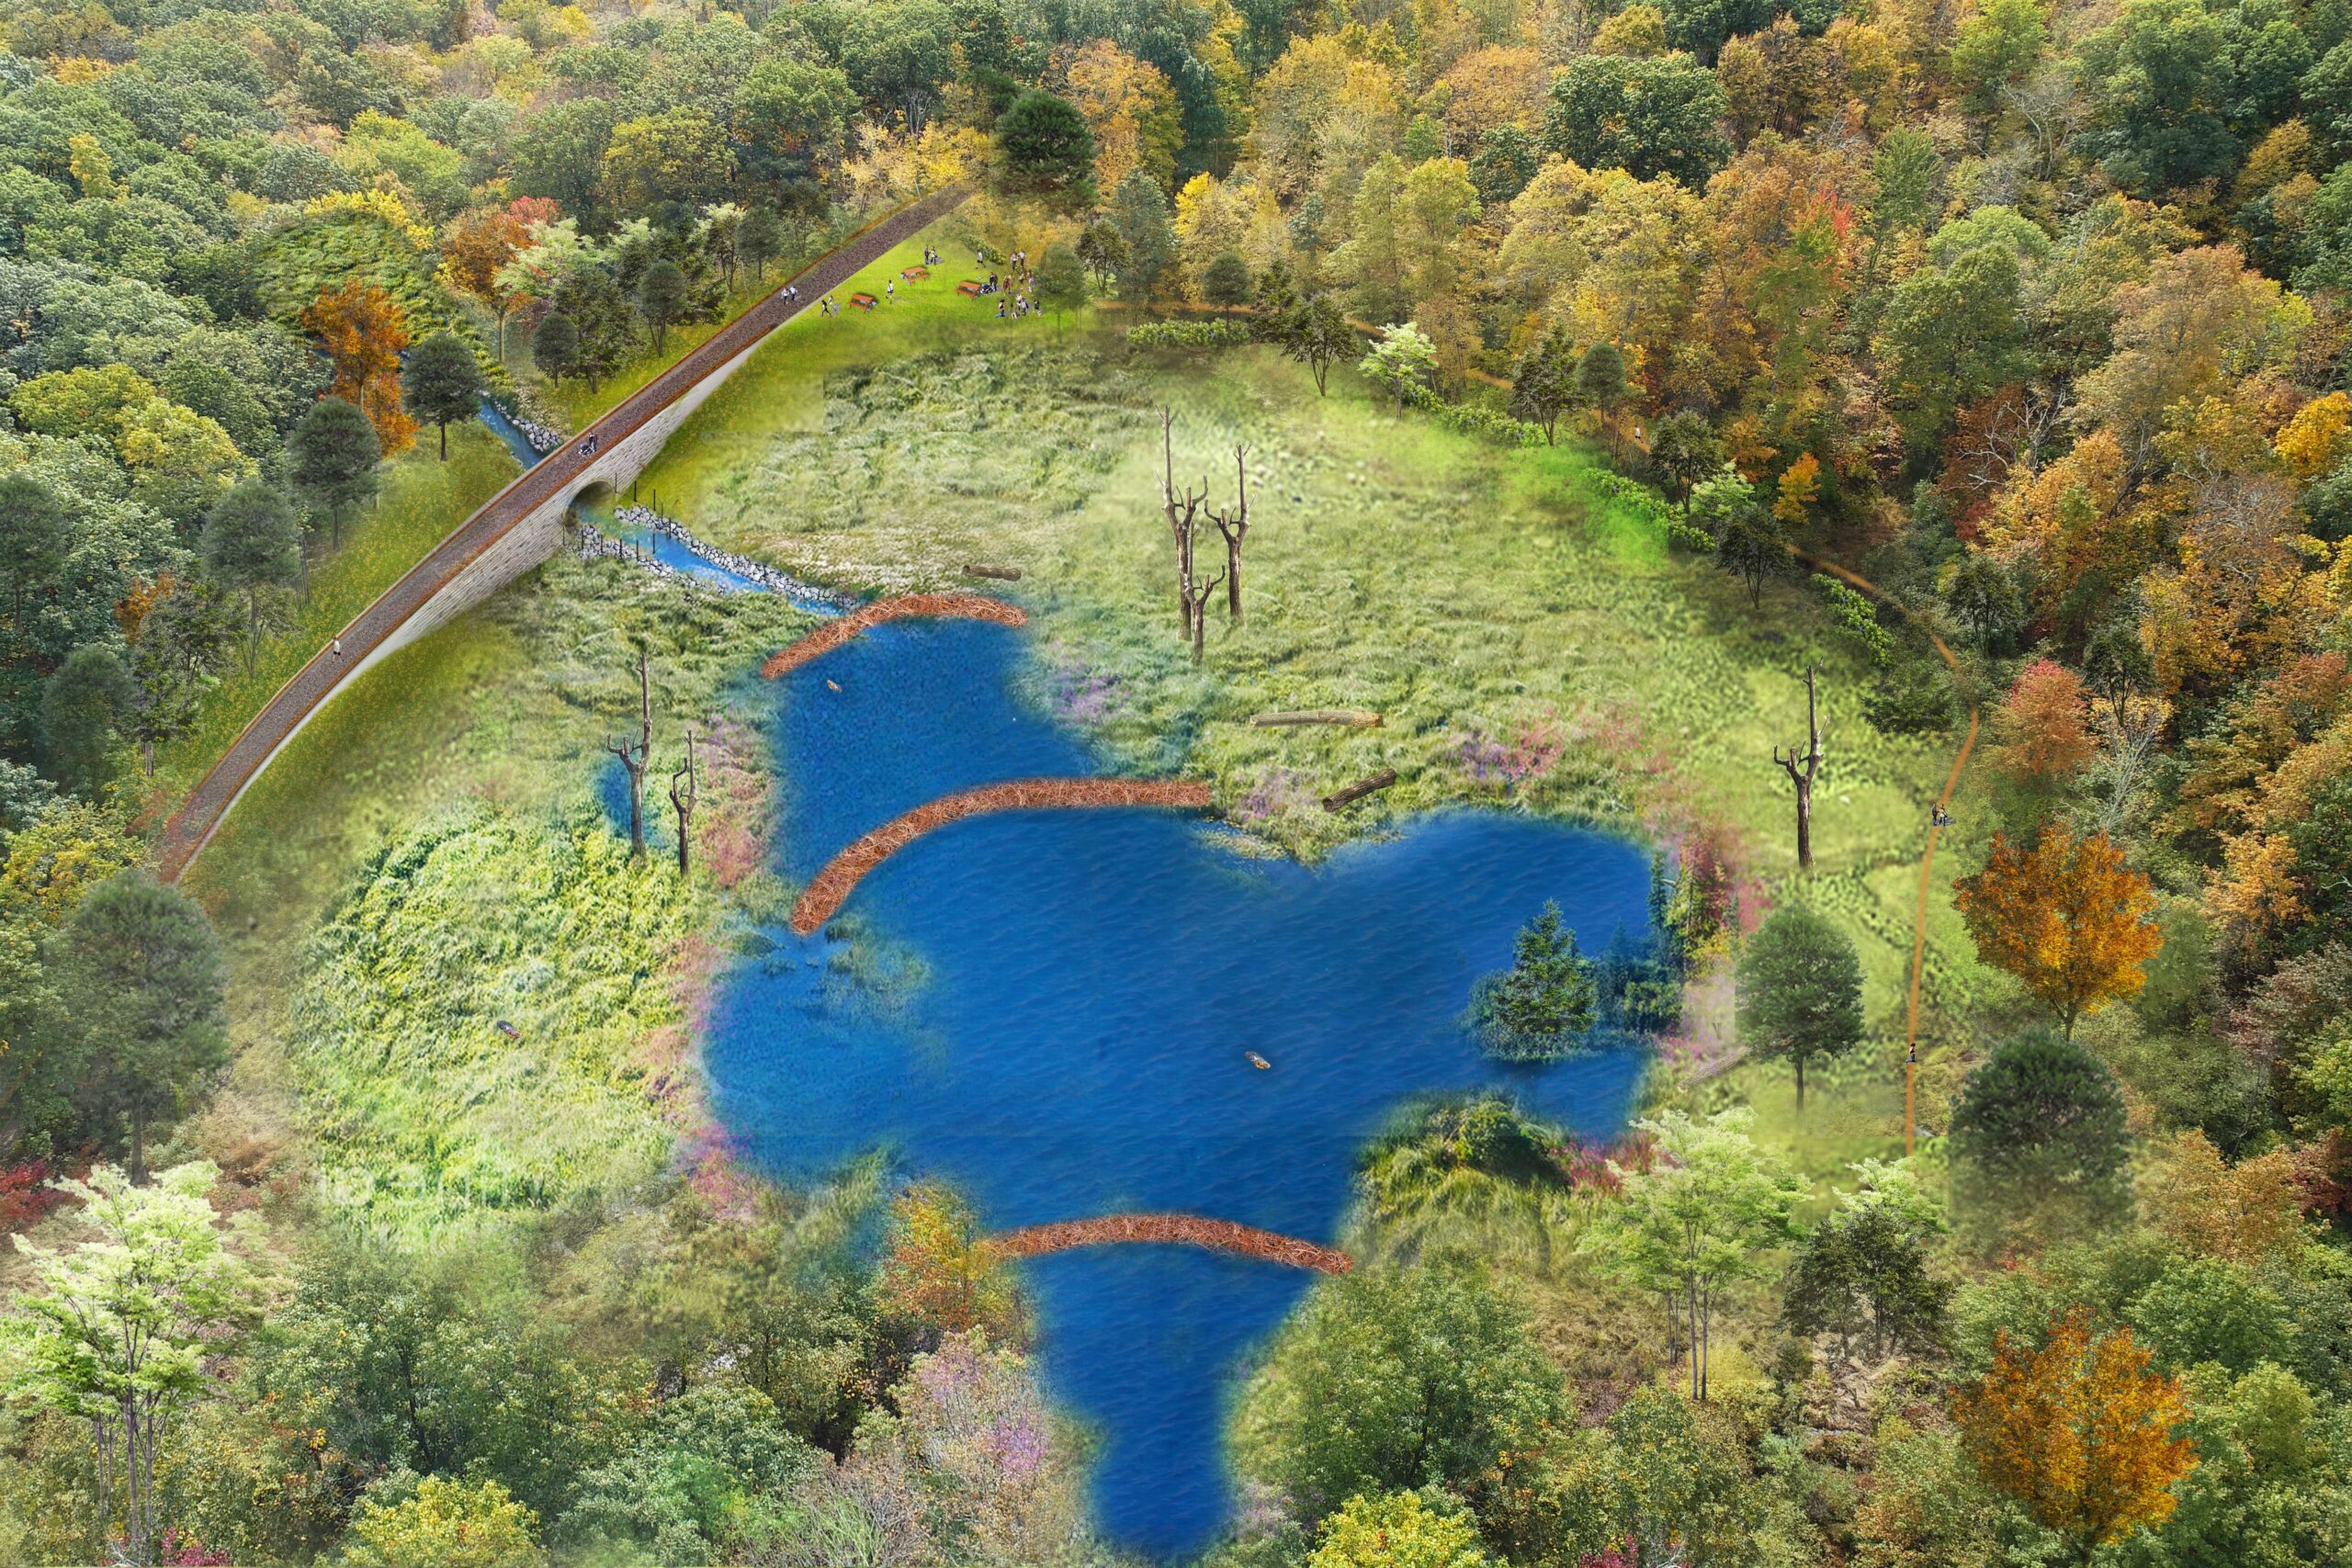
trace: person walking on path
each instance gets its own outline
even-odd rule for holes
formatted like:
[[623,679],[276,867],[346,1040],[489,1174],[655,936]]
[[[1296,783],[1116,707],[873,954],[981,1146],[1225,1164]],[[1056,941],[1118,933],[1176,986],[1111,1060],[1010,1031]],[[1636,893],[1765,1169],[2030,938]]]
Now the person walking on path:
[[331,656],[338,658],[342,655],[342,645],[339,636],[331,639],[330,650]]

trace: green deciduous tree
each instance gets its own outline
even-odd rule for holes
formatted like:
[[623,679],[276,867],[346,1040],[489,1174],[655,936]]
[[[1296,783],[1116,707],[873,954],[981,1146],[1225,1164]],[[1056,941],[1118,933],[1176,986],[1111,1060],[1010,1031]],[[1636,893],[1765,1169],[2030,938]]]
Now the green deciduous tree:
[[137,689],[119,653],[110,645],[93,643],[77,648],[42,685],[40,720],[44,761],[52,778],[67,788],[94,795],[112,778],[114,750],[138,698]]
[[98,1480],[107,1513],[121,1520],[124,1561],[153,1563],[162,1523],[155,1464],[167,1426],[208,1389],[205,1359],[221,1354],[258,1308],[259,1292],[252,1272],[230,1245],[239,1227],[222,1224],[208,1196],[218,1176],[217,1167],[198,1161],[164,1171],[153,1184],[138,1184],[117,1167],[97,1166],[85,1181],[62,1180],[58,1187],[82,1202],[79,1218],[93,1235],[69,1247],[49,1247],[17,1235],[15,1244],[31,1261],[36,1285],[16,1295],[17,1314],[0,1321],[0,1340],[8,1348],[5,1377],[14,1397],[90,1421],[99,1455]]
[[1964,253],[1946,269],[1925,267],[1894,288],[1872,347],[1884,369],[1889,404],[1896,411],[1915,451],[1929,453],[1950,427],[1956,410],[2018,378],[2024,368],[2025,326],[2019,312],[2021,283],[2017,255],[2006,246],[1988,243]]
[[1662,416],[1652,425],[1649,461],[1664,489],[1688,511],[1694,486],[1721,469],[1724,460],[1721,445],[1704,416],[1692,410],[1679,409]]
[[190,897],[141,872],[128,870],[100,884],[85,896],[52,940],[51,960],[78,1062],[74,1095],[94,1136],[109,1147],[127,1145],[131,1178],[143,1181],[149,1127],[181,1110],[203,1076],[226,1061],[224,961],[210,922]]
[[1839,1055],[1861,1043],[1863,1028],[1860,964],[1852,944],[1837,926],[1816,912],[1798,905],[1785,905],[1773,911],[1746,945],[1737,966],[1737,1025],[1742,1043],[1752,1057],[1791,1063],[1795,1076],[1797,1107],[1804,1106],[1805,1068],[1812,1060]]
[[1398,409],[1430,396],[1430,382],[1436,367],[1435,344],[1417,325],[1408,322],[1388,324],[1359,362],[1359,370],[1390,394]]
[[0,476],[0,586],[7,592],[13,640],[25,640],[27,600],[46,594],[65,559],[70,542],[65,505],[51,488],[32,475],[17,472]]
[[410,351],[402,374],[403,402],[410,413],[436,426],[441,459],[447,460],[447,432],[449,423],[475,416],[481,382],[481,368],[472,351],[453,333],[443,332],[429,335]]
[[1795,1235],[1792,1212],[1807,1189],[1747,1136],[1753,1111],[1738,1107],[1702,1120],[1674,1111],[1635,1124],[1652,1138],[1655,1156],[1646,1169],[1621,1169],[1622,1196],[1598,1210],[1581,1245],[1608,1272],[1642,1289],[1657,1291],[1680,1320],[1691,1348],[1690,1387],[1693,1399],[1707,1398],[1712,1323],[1724,1293],[1742,1280],[1764,1275],[1770,1252]]
[[1853,1195],[1807,1237],[1782,1284],[1782,1320],[1792,1332],[1807,1337],[1831,1336],[1841,1358],[1850,1357],[1858,1347],[1872,1361],[1899,1349],[1924,1354],[1942,1345],[1944,1312],[1953,1288],[1929,1272],[1924,1228],[1899,1205],[1865,1191]]
[[1035,268],[1035,290],[1038,300],[1046,310],[1057,313],[1082,310],[1090,298],[1085,268],[1072,251],[1061,244],[1050,244],[1043,251]]
[[639,309],[652,330],[656,356],[664,353],[667,329],[685,313],[688,283],[683,269],[672,261],[659,259],[647,267],[639,284],[638,298]]
[[1105,219],[1124,251],[1115,267],[1121,299],[1138,303],[1151,299],[1176,257],[1177,241],[1166,196],[1158,184],[1140,169],[1130,171],[1114,191]]
[[1574,58],[1554,82],[1544,117],[1544,141],[1549,149],[1588,168],[1623,167],[1644,180],[1668,175],[1695,190],[1723,162],[1732,150],[1718,129],[1729,111],[1729,100],[1716,76],[1687,54],[1677,52],[1656,58],[1587,54]]
[[1479,1267],[1457,1258],[1399,1270],[1352,1274],[1319,1285],[1275,1340],[1266,1371],[1244,1396],[1237,1439],[1245,1471],[1278,1487],[1307,1520],[1321,1519],[1351,1498],[1439,1484],[1473,1497],[1502,1455],[1529,1443],[1566,1413],[1559,1373],[1532,1339],[1522,1314],[1501,1297]]
[[1095,139],[1081,112],[1068,100],[1052,94],[1035,90],[1022,93],[1003,112],[996,126],[1000,182],[1007,191],[1042,196],[1068,205],[1082,207],[1093,198],[1092,172],[1096,151]]
[[1513,374],[1510,411],[1515,417],[1542,426],[1548,446],[1553,442],[1558,419],[1574,403],[1577,355],[1566,330],[1555,327],[1521,358]]
[[[225,590],[243,594],[247,604],[246,667],[253,671],[258,633],[258,599],[264,588],[283,587],[294,581],[301,566],[300,533],[292,510],[281,494],[261,480],[251,480],[233,489],[215,505],[199,536],[199,550],[209,574]],[[370,456],[368,475],[372,482],[374,429],[353,405],[329,399],[319,405],[350,411],[340,433],[309,429],[309,436],[321,438],[315,449],[305,440],[309,419],[297,428],[296,483],[316,470],[304,467],[300,454],[321,455],[332,449],[322,438],[338,434],[355,447],[363,441]]]
[[537,367],[552,381],[560,383],[562,377],[577,368],[580,335],[571,318],[559,312],[550,314],[542,320],[534,333],[532,342],[533,361]]
[[1274,326],[1275,341],[1286,356],[1308,367],[1320,396],[1328,394],[1328,376],[1331,364],[1355,348],[1359,340],[1340,306],[1327,296],[1319,294],[1301,301],[1278,318]]
[[1749,591],[1752,605],[1759,604],[1762,583],[1786,570],[1792,558],[1781,520],[1758,500],[1754,487],[1727,464],[1714,476],[1693,486],[1690,509],[1694,524],[1713,539],[1717,565],[1739,578]]
[[2002,1043],[1967,1079],[1950,1127],[1955,1193],[1963,1213],[1981,1232],[1996,1235],[2036,1219],[2096,1224],[2117,1218],[2129,1209],[2129,1141],[2124,1103],[2108,1069],[2086,1050],[2051,1030],[2038,1027]]

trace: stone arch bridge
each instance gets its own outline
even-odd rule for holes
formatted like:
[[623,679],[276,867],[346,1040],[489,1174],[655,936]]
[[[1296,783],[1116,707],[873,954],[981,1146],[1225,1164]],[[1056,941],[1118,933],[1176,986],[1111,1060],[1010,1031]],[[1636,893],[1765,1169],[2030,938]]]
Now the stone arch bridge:
[[428,555],[339,631],[340,655],[322,649],[263,706],[164,827],[155,848],[154,869],[166,881],[175,880],[214,834],[238,799],[310,719],[372,665],[457,616],[543,562],[561,546],[568,510],[585,493],[623,489],[650,463],[676,430],[779,327],[889,251],[957,207],[971,192],[960,186],[922,197],[869,225],[785,283],[798,288],[797,298],[786,299],[782,284],[557,451],[548,455],[449,533]]

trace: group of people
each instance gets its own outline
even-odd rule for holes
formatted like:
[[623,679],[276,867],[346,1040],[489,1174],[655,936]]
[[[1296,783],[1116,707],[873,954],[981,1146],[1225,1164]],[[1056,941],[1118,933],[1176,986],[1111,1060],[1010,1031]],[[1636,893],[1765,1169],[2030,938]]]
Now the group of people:
[[[1034,296],[1035,278],[1027,252],[1017,250],[1010,254],[1007,272],[1002,276],[992,270],[979,292],[982,297],[997,296],[996,316],[1000,319],[1020,319],[1043,309]],[[989,265],[988,253],[982,250],[976,252],[976,265]]]

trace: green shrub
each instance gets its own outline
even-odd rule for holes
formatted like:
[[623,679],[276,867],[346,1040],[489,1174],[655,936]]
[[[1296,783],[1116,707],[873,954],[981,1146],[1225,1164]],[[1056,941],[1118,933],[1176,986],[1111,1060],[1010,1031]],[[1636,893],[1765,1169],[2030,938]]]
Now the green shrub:
[[1145,348],[1211,349],[1242,346],[1254,340],[1252,325],[1242,320],[1216,319],[1203,321],[1166,321],[1140,324],[1128,330],[1127,340],[1131,347]]

